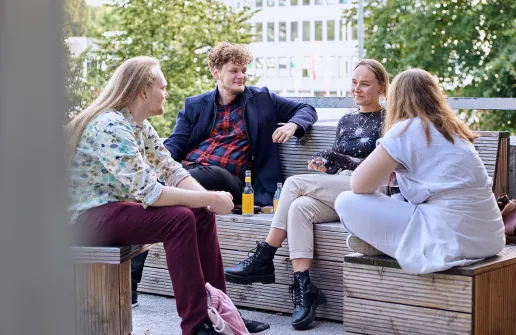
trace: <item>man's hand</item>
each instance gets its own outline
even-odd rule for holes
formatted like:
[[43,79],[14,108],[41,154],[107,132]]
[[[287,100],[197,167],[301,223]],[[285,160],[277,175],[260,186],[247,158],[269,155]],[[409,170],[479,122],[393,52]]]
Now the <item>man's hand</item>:
[[276,129],[272,135],[272,139],[274,143],[285,143],[293,136],[295,132],[299,127],[296,123],[290,122],[283,126]]
[[210,211],[214,212],[218,214],[229,214],[234,207],[232,195],[228,192],[222,191],[212,191],[214,196],[211,204],[206,208]]

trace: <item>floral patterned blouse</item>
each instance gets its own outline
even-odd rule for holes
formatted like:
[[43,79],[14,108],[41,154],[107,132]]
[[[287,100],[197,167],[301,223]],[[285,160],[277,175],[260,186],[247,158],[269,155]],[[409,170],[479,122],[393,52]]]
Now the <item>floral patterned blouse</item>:
[[190,175],[181,165],[172,159],[169,152],[163,145],[156,131],[146,119],[142,126],[138,126],[127,108],[117,111],[106,111],[97,116],[89,123],[84,132],[76,150],[71,158],[69,187],[71,192],[72,202],[70,208],[73,214],[72,220],[86,210],[111,202],[126,201],[140,202],[144,208],[155,202],[160,196],[163,185],[176,186],[181,180]]

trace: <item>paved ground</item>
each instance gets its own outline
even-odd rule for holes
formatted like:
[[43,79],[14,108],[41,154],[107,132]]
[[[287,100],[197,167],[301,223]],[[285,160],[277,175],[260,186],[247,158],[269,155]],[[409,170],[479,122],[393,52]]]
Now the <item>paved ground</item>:
[[[139,294],[139,306],[133,308],[133,335],[182,335],[179,327],[180,321],[175,308],[175,299],[166,297],[144,294]],[[276,314],[240,309],[242,315],[246,318],[269,323],[271,326],[271,330],[268,335],[330,335],[343,334],[343,328],[342,324],[333,322],[318,320],[314,323],[314,327],[309,330],[300,332],[293,329],[290,324],[290,315],[276,315]]]

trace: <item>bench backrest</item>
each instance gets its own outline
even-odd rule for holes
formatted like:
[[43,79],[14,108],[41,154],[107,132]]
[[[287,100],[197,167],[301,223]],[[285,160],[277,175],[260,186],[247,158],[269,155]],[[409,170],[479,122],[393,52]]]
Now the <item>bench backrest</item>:
[[[311,156],[319,151],[332,148],[336,133],[336,120],[331,123],[326,122],[319,124],[315,124],[306,134],[302,139],[292,138],[286,143],[280,146],[280,152],[281,166],[283,179],[296,174],[319,173],[307,170],[307,162]],[[509,170],[508,166],[509,152],[509,142],[510,132],[479,131],[480,136],[475,142],[475,146],[485,166],[489,176],[493,178],[493,191],[497,195],[508,192]],[[293,100],[309,103],[317,108],[349,108],[353,107],[353,101],[349,98],[290,98]],[[457,103],[468,99],[450,99],[449,102],[452,107],[464,108],[467,107]]]

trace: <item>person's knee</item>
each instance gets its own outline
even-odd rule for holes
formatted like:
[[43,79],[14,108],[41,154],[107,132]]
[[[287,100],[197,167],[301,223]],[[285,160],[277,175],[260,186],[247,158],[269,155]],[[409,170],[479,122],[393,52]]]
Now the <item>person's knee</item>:
[[341,219],[341,221],[345,221],[346,217],[347,219],[351,213],[357,209],[358,197],[360,196],[350,191],[346,191],[339,194],[335,201],[334,206],[335,210]]
[[166,226],[168,232],[171,232],[172,230],[186,233],[190,233],[196,229],[196,218],[191,208],[180,206],[174,206],[172,207],[168,207],[165,213],[165,217],[166,217],[164,225]]
[[310,222],[313,222],[313,218],[314,214],[312,209],[313,205],[312,203],[312,199],[308,197],[303,196],[299,197],[292,202],[288,212],[289,225],[294,224],[300,224],[306,221],[307,218]]

